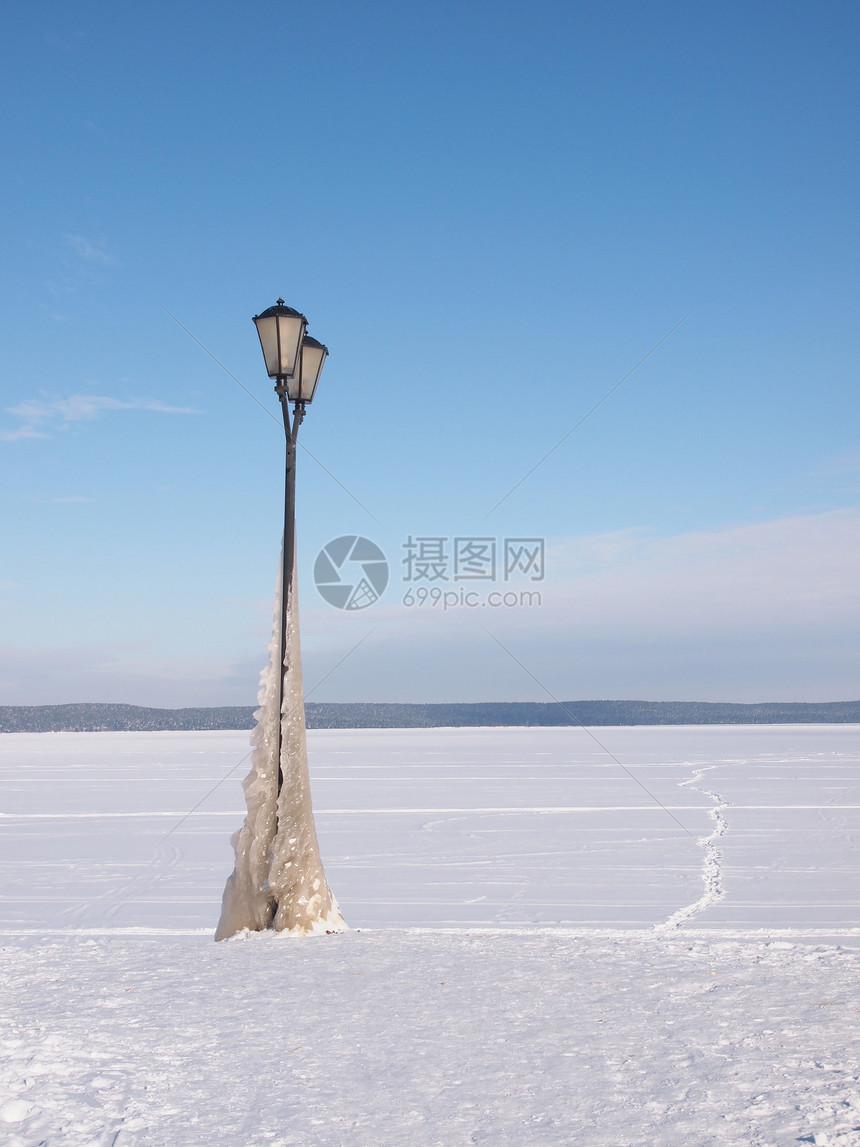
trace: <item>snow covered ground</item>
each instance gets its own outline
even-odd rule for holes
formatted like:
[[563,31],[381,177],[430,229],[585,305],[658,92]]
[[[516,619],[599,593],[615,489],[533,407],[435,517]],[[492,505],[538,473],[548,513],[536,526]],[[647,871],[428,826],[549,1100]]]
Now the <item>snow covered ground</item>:
[[599,728],[593,732],[620,764],[580,729],[316,731],[308,735],[317,823],[327,874],[352,933],[299,940],[265,933],[213,944],[224,882],[233,865],[229,837],[241,821],[246,733],[18,734],[0,736],[0,830],[2,834],[0,1143],[33,1145],[382,1144],[775,1145],[801,1143],[860,1145],[858,1050],[860,943],[860,730],[855,726]]

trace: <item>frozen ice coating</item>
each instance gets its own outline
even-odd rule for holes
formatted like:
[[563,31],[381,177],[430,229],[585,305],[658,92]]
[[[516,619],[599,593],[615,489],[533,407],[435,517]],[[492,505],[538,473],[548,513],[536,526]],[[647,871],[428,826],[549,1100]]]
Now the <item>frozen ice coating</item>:
[[282,713],[282,789],[277,796],[277,719],[281,573],[279,565],[275,603],[273,636],[269,644],[269,662],[261,675],[256,724],[251,737],[253,748],[250,771],[243,783],[247,809],[244,825],[232,836],[236,866],[225,887],[216,940],[225,939],[245,929],[255,931],[271,928],[299,935],[344,930],[346,926],[324,874],[314,821],[308,772],[295,565],[287,617],[287,667]]

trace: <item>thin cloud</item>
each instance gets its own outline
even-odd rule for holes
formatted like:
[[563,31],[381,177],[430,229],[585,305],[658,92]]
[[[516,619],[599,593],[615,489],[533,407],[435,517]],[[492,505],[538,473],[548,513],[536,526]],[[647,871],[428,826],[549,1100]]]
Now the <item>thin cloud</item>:
[[80,394],[48,401],[38,400],[28,400],[6,409],[8,413],[26,420],[30,424],[58,418],[65,422],[72,422],[95,419],[105,412],[120,410],[145,410],[165,413],[194,414],[200,412],[193,408],[171,406],[158,400],[141,399],[121,400],[109,396]]
[[6,412],[24,421],[24,425],[12,430],[0,431],[0,441],[51,437],[41,427],[59,424],[63,426],[78,422],[95,420],[105,413],[114,411],[137,410],[169,414],[197,414],[201,412],[196,408],[172,406],[159,400],[141,398],[125,400],[103,395],[79,394],[64,398],[56,398],[48,400],[31,399],[6,408]]
[[550,540],[544,582],[512,581],[486,589],[540,592],[540,603],[509,608],[474,607],[405,609],[395,583],[385,601],[353,617],[326,607],[310,589],[302,607],[310,638],[305,647],[305,680],[310,684],[327,673],[371,621],[385,623],[328,679],[315,700],[418,701],[541,699],[529,677],[490,641],[482,625],[505,644],[557,697],[744,701],[852,699],[860,695],[857,649],[860,630],[860,506],[841,510],[660,536],[645,529]]
[[45,433],[35,430],[32,426],[26,425],[13,430],[0,430],[0,441],[12,442],[25,439],[49,438],[51,436]]
[[259,667],[257,659],[238,664],[223,658],[170,656],[138,643],[101,643],[25,648],[0,644],[0,689],[7,704],[91,703],[94,699],[169,707],[186,706],[251,704],[256,692]]
[[860,508],[852,508],[660,537],[637,531],[555,541],[548,554],[544,602],[552,602],[552,609],[527,619],[525,613],[510,620],[538,627],[544,622],[570,627],[569,632],[610,631],[701,634],[715,630],[742,634],[769,628],[784,632],[808,626],[821,632],[855,628],[860,622],[860,593],[856,574],[860,561]]
[[110,265],[116,261],[114,256],[107,248],[107,244],[103,241],[92,241],[83,236],[75,234],[66,236],[67,245],[82,259],[88,262]]
[[860,450],[830,458],[824,464],[823,471],[827,476],[854,474],[860,472]]
[[91,503],[95,500],[89,497],[78,495],[65,496],[50,498],[40,498],[32,497],[28,500],[41,504],[72,504]]

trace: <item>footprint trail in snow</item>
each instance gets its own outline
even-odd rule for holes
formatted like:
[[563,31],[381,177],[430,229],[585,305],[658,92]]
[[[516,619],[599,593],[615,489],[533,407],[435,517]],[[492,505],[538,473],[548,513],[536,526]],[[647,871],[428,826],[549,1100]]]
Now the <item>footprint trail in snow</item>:
[[723,854],[719,843],[729,828],[724,812],[731,803],[700,783],[703,775],[721,766],[711,765],[695,769],[691,778],[681,783],[679,787],[689,788],[702,793],[716,803],[707,813],[714,823],[714,831],[708,836],[699,838],[697,843],[704,851],[702,877],[704,888],[702,895],[694,902],[680,909],[655,927],[657,933],[671,932],[690,922],[694,918],[723,899],[725,892],[723,885]]

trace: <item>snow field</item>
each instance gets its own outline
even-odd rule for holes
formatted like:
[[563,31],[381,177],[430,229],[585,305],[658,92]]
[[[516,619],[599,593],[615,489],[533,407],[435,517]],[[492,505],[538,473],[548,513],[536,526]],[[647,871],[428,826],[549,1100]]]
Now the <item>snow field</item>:
[[244,733],[7,735],[0,739],[0,825],[3,873],[0,931],[0,1142],[14,1146],[292,1144],[419,1145],[489,1144],[702,1145],[860,1144],[858,941],[859,729],[851,726],[596,729],[596,734],[641,783],[624,773],[581,731],[570,729],[317,731],[308,736],[314,800],[325,871],[353,933],[304,939],[256,933],[213,944],[224,880],[233,865],[229,838],[243,818]]
[[858,951],[821,945],[668,938],[633,932],[576,935],[385,931],[299,940],[257,933],[215,946],[208,937],[21,938],[2,947],[6,992],[0,1120],[7,1119],[7,1144],[132,1144],[337,1145],[570,1144],[723,1147],[810,1142],[815,1134],[843,1147],[860,1143],[860,1096],[856,1073]]

